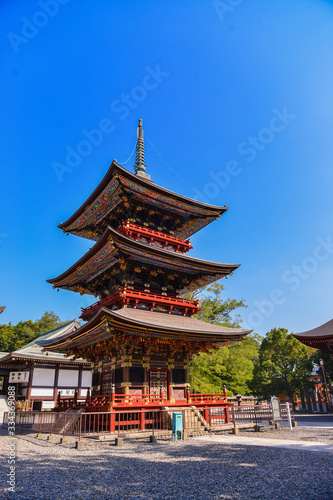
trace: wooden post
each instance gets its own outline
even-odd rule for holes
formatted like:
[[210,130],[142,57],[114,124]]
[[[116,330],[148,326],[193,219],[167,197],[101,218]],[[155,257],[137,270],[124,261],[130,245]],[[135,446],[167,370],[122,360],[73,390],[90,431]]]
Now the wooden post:
[[145,413],[141,408],[140,413],[140,430],[144,431],[145,429]]
[[53,393],[53,400],[55,403],[57,402],[58,388],[59,369],[59,365],[56,365],[55,372],[54,386]]
[[111,405],[114,405],[115,401],[115,386],[116,385],[112,384],[111,389]]
[[149,402],[148,389],[145,385],[143,388],[144,400],[145,404],[148,404]]
[[189,405],[190,401],[191,403],[190,392],[189,386],[186,386],[186,400]]
[[207,425],[211,425],[209,421],[209,408],[205,408],[204,411],[204,417],[205,421],[209,424]]
[[33,372],[33,366],[30,365],[30,373],[28,385],[27,394],[28,410],[30,409],[32,412],[31,397],[32,384]]
[[113,433],[115,432],[115,413],[113,412],[111,412],[110,417],[110,432]]
[[234,406],[232,406],[232,415],[234,428],[233,429],[234,434],[237,435],[238,433],[238,428],[236,426],[236,422],[235,413]]
[[161,405],[163,405],[164,399],[163,387],[161,387],[160,390],[160,401]]
[[229,408],[227,407],[225,407],[225,423],[228,424],[230,423],[230,419]]

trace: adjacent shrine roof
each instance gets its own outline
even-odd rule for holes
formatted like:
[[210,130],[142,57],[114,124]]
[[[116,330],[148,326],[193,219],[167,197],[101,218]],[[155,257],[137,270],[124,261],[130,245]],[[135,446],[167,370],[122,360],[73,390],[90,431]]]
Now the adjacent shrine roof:
[[74,234],[85,238],[97,240],[108,224],[116,229],[125,218],[133,216],[133,210],[142,210],[147,209],[151,214],[154,210],[160,214],[157,218],[161,226],[163,217],[171,224],[175,224],[173,233],[178,237],[187,238],[219,217],[229,208],[225,207],[219,207],[200,202],[175,193],[153,183],[152,181],[127,171],[114,160],[101,182],[89,197],[75,213],[65,223],[60,223],[58,227],[65,232]]
[[320,326],[308,331],[293,334],[293,336],[301,342],[307,345],[317,349],[325,350],[331,352],[333,351],[333,319]]
[[15,360],[30,360],[44,362],[59,362],[68,364],[73,363],[90,365],[89,361],[82,359],[73,359],[73,356],[68,357],[63,353],[53,352],[51,355],[47,352],[43,352],[43,348],[39,344],[39,342],[48,342],[56,340],[56,341],[74,332],[79,328],[79,324],[75,320],[67,323],[55,329],[44,333],[39,337],[21,348],[16,350],[1,357],[1,364],[10,363]]
[[[98,294],[97,287],[101,285],[100,280],[95,280],[99,277],[105,281],[111,278],[119,269],[115,264],[119,264],[125,269],[128,265],[137,266],[137,273],[141,272],[142,266],[158,268],[158,272],[179,273],[181,280],[187,279],[187,284],[182,280],[180,289],[176,291],[180,293],[185,293],[206,285],[232,273],[239,265],[212,262],[191,257],[178,252],[131,239],[108,226],[103,235],[87,253],[65,272],[56,278],[47,281],[56,287],[85,293]],[[89,289],[84,289],[84,285],[89,283]]]
[[183,341],[220,343],[240,340],[252,331],[239,328],[230,328],[201,321],[190,317],[129,308],[124,308],[111,311],[102,307],[94,317],[79,329],[64,336],[60,339],[51,339],[37,342],[47,350],[69,351],[74,348],[90,346],[98,342],[106,340],[114,335],[115,331],[120,331],[132,335],[142,336],[143,340],[149,336]]

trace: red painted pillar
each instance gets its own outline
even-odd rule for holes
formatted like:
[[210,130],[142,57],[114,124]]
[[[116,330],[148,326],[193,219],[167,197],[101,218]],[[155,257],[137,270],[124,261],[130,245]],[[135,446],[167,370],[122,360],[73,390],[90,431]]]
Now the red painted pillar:
[[204,411],[204,418],[209,425],[210,425],[209,418],[209,408],[205,408]]
[[115,432],[115,413],[113,412],[111,412],[110,417],[110,431],[111,433]]
[[225,409],[225,423],[228,424],[230,423],[230,420],[229,409],[227,406]]
[[140,430],[145,430],[145,412],[141,410],[140,415]]

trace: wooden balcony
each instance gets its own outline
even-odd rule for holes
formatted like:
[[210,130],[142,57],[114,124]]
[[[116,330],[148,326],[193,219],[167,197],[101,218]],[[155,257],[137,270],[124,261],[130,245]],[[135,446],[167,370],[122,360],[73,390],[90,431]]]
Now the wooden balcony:
[[188,251],[193,248],[191,244],[189,239],[185,240],[167,233],[153,229],[130,222],[126,222],[119,226],[117,230],[121,233],[130,238],[137,239],[144,239],[150,244],[155,243],[165,248],[170,247],[176,251],[184,253]]
[[61,399],[58,403],[56,411],[64,411],[70,408],[80,407],[84,406],[87,411],[101,411],[122,410],[126,408],[143,408],[147,407],[151,408],[168,407],[187,407],[191,406],[202,407],[208,407],[229,406],[232,404],[227,401],[226,393],[218,394],[190,394],[188,391],[186,398],[180,400],[166,399],[163,393],[157,394],[119,394],[113,393],[108,395],[88,396],[85,403],[81,402],[80,405],[76,404],[74,399]]
[[111,293],[97,302],[86,308],[81,308],[82,313],[80,318],[87,322],[102,306],[109,308],[114,305],[117,307],[123,307],[124,305],[136,308],[140,305],[148,306],[152,310],[159,306],[164,307],[170,314],[174,309],[185,315],[190,316],[199,312],[200,308],[198,300],[189,300],[160,293],[155,293],[148,291],[142,291],[126,287],[120,287],[115,292]]

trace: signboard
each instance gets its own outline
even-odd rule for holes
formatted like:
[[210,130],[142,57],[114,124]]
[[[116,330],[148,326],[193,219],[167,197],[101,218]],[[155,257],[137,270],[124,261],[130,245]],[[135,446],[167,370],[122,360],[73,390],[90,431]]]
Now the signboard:
[[29,380],[30,372],[28,371],[24,371],[20,372],[10,372],[9,379],[9,383],[27,383]]
[[75,389],[59,389],[58,392],[62,396],[74,396],[75,394]]
[[55,402],[53,401],[43,401],[42,405],[42,409],[53,409],[55,406]]
[[271,402],[273,418],[274,421],[281,420],[282,420],[281,413],[280,402],[278,398],[274,396],[274,397],[271,398]]

